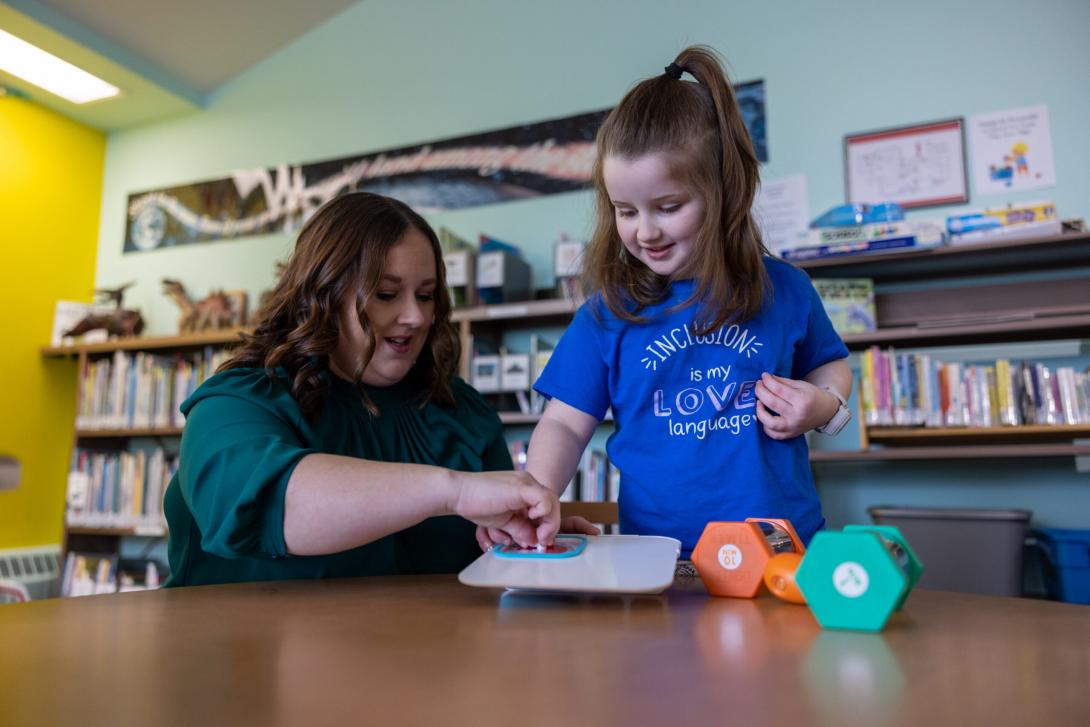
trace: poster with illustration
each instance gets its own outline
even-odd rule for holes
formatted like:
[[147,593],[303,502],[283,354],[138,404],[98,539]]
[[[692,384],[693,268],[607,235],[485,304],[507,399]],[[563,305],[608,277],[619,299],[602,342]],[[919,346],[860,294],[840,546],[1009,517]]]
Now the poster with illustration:
[[[273,233],[294,234],[319,206],[342,193],[360,190],[396,197],[423,214],[503,203],[586,189],[591,184],[597,130],[610,108],[576,115],[528,123],[496,130],[332,159],[237,170],[220,178],[130,193],[128,198],[126,233],[123,248],[124,254]],[[763,79],[735,85],[737,100],[760,162],[769,160],[765,127],[765,96]]]
[[971,116],[969,126],[969,137],[976,193],[980,195],[1000,194],[1012,191],[1050,187],[1056,184],[1054,162],[1047,105],[1040,105]]

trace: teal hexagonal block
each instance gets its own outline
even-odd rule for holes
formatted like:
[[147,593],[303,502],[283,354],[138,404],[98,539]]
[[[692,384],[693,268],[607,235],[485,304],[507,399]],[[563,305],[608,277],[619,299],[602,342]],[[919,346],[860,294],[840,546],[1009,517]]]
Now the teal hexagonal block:
[[815,535],[796,575],[796,581],[815,617],[823,628],[844,629],[879,632],[908,589],[908,576],[874,532],[839,532],[821,531]]
[[896,607],[897,611],[903,606],[904,602],[923,574],[923,565],[914,552],[905,537],[897,527],[888,525],[847,525],[843,528],[843,532],[873,532],[877,534],[892,546],[894,558],[906,573],[908,580],[908,585]]

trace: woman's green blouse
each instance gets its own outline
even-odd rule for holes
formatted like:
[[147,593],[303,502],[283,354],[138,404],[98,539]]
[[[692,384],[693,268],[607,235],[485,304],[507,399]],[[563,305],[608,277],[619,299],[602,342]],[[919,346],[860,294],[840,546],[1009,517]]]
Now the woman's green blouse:
[[165,492],[164,509],[169,528],[170,586],[266,580],[457,572],[480,554],[472,523],[454,516],[436,517],[353,550],[330,555],[296,556],[287,554],[283,531],[286,486],[295,467],[308,454],[325,453],[386,462],[425,464],[472,472],[513,468],[498,416],[475,390],[458,378],[451,382],[457,405],[452,408],[412,401],[418,391],[405,382],[388,388],[364,387],[380,415],[370,415],[353,385],[329,373],[319,419],[311,423],[303,415],[285,380],[258,369],[231,369],[209,378],[181,407],[186,423],[180,446],[179,468]]

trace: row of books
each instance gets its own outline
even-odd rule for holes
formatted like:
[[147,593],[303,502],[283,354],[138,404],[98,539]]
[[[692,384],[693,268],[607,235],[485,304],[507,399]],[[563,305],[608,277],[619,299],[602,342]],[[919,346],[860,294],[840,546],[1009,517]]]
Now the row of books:
[[[574,477],[560,497],[560,501],[569,502],[573,501],[590,502],[618,501],[620,489],[620,470],[610,461],[604,451],[587,448],[584,452]],[[524,470],[526,465],[526,455],[528,442],[524,440],[517,440],[508,444],[516,470]]]
[[154,589],[159,587],[168,569],[154,560],[140,560],[120,559],[118,554],[71,552],[67,554],[61,581],[61,596],[72,597]]
[[191,354],[158,355],[153,353],[116,351],[111,358],[88,360],[80,373],[79,392],[76,425],[78,429],[116,429],[181,427],[184,421],[178,407],[230,356],[223,348],[209,346],[202,351]]
[[177,467],[177,457],[169,455],[161,448],[126,451],[95,451],[76,448],[73,454],[68,483],[66,520],[69,526],[112,528],[134,528],[138,534],[161,535],[166,532],[163,512],[163,494]]
[[939,361],[926,354],[899,353],[873,346],[862,354],[862,395],[864,422],[869,426],[956,426],[989,427],[1033,425],[1069,425],[1090,424],[1090,376],[1071,367],[1051,368],[1040,363],[1002,359],[983,365]]

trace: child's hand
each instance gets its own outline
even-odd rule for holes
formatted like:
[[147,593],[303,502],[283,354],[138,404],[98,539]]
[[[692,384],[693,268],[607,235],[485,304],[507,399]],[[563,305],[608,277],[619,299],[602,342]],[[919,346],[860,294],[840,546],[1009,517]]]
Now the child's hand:
[[840,402],[831,393],[802,380],[795,380],[764,373],[755,388],[757,399],[757,418],[762,423],[766,435],[774,439],[783,440],[795,437],[827,423],[837,411]]
[[579,516],[572,516],[561,519],[559,532],[564,533],[591,535],[601,535],[601,530],[583,517]]
[[[476,537],[482,551],[487,551],[496,544],[509,545],[514,542],[509,534],[502,529],[477,526]],[[601,535],[601,530],[581,516],[573,516],[560,519],[559,533],[570,533],[590,535]]]

